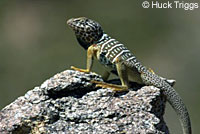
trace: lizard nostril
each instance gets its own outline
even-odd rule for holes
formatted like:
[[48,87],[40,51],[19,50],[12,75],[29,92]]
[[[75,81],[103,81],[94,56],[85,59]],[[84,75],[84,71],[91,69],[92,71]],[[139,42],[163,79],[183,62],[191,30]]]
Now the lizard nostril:
[[68,20],[67,23],[69,25],[71,25],[74,19],[72,18]]

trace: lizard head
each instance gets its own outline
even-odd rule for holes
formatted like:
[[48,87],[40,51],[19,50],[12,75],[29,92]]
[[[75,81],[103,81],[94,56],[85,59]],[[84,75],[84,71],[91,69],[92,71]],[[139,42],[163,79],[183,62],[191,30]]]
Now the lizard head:
[[67,21],[67,23],[73,30],[74,31],[78,41],[82,47],[86,49],[91,45],[95,43],[102,37],[103,33],[103,31],[99,23],[96,22],[92,20],[85,17],[82,17],[78,18],[72,18]]

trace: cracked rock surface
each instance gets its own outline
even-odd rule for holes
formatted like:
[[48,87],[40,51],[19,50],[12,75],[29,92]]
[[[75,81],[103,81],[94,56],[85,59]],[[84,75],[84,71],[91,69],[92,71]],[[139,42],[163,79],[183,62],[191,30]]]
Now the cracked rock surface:
[[[8,133],[25,134],[34,133],[38,134],[42,133],[46,134],[74,134],[78,133],[89,134],[126,134],[168,134],[169,132],[163,118],[166,100],[163,96],[159,89],[152,86],[139,86],[133,82],[132,88],[127,92],[121,93],[115,93],[110,89],[96,88],[95,85],[90,82],[91,80],[102,81],[101,77],[92,73],[87,74],[71,70],[67,70],[57,74],[44,82],[41,86],[35,88],[27,92],[25,95],[18,98],[0,111],[0,133],[4,134]],[[111,80],[110,83],[115,82]]]

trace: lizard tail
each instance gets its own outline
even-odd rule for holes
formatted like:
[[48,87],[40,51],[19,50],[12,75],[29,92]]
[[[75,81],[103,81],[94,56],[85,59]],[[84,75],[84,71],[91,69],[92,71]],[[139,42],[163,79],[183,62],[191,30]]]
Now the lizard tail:
[[189,114],[186,107],[178,93],[176,92],[174,88],[171,87],[168,83],[164,82],[163,83],[163,87],[161,87],[161,88],[163,92],[165,96],[166,94],[167,100],[173,108],[177,114],[180,118],[180,119],[182,126],[184,134],[192,134],[191,125]]
[[186,107],[178,93],[177,93],[173,87],[168,84],[168,83],[161,79],[156,74],[152,74],[152,73],[148,71],[144,73],[141,73],[141,77],[143,81],[146,85],[152,85],[160,89],[162,89],[161,90],[165,96],[166,96],[167,100],[173,108],[179,117],[180,119],[184,134],[192,134],[191,125],[189,114]]

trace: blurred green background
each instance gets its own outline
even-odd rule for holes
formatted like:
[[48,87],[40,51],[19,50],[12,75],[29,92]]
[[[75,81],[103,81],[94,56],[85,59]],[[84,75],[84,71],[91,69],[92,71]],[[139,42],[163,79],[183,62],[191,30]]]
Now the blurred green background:
[[[66,20],[72,17],[76,17],[85,16],[93,19],[99,22],[106,32],[126,45],[137,57],[145,65],[152,68],[159,75],[169,78],[173,78],[177,80],[175,88],[181,96],[188,108],[191,117],[194,134],[200,131],[199,125],[200,115],[199,117],[200,109],[200,82],[199,82],[200,68],[200,8],[189,12],[182,9],[143,9],[141,5],[143,1],[134,1],[129,0],[125,1],[107,0],[96,1],[92,0],[81,0],[47,1],[43,0],[37,1],[11,1],[1,0],[0,3],[0,89],[0,110],[18,97],[23,95],[29,90],[36,86],[38,86],[45,80],[57,73],[70,68],[71,65],[81,67],[85,67],[86,57],[86,52],[78,44],[72,31],[66,24]],[[165,118],[172,133],[177,134],[181,134],[182,132],[178,118],[172,109],[168,104]],[[99,73],[102,73],[102,68],[97,62],[94,70]]]

